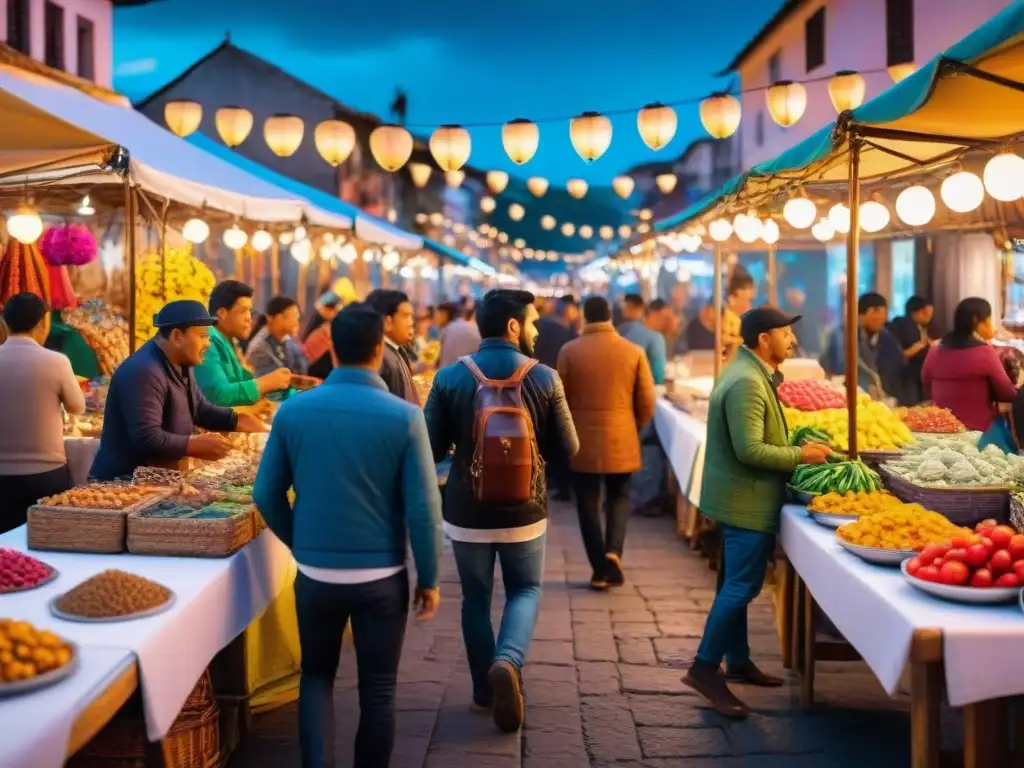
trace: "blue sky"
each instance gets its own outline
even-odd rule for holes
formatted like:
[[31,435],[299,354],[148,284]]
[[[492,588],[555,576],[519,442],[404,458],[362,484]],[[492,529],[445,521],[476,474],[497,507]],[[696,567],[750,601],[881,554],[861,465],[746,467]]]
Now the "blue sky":
[[729,83],[714,76],[781,5],[781,0],[723,0],[719,3],[678,0],[520,0],[516,1],[386,0],[379,2],[288,0],[162,0],[145,6],[115,12],[115,87],[135,100],[149,94],[220,43],[229,29],[235,43],[269,60],[358,109],[386,115],[397,86],[406,90],[409,102],[408,122],[424,135],[441,123],[499,123],[516,117],[564,119],[541,123],[541,147],[533,161],[517,170],[503,154],[499,127],[471,128],[473,151],[470,162],[479,168],[505,168],[521,176],[542,175],[559,184],[574,175],[600,185],[635,163],[676,157],[692,139],[704,136],[695,104],[678,107],[680,129],[671,145],[657,153],[644,146],[636,130],[634,111],[614,118],[613,145],[606,155],[589,166],[574,152],[568,137],[568,117],[586,110],[606,111],[630,109],[654,101],[671,102],[700,97]]

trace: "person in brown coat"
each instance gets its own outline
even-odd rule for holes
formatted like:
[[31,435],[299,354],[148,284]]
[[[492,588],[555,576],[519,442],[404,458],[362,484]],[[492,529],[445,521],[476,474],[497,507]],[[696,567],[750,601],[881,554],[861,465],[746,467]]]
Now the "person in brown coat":
[[[560,352],[557,366],[579,437],[580,449],[571,462],[582,538],[593,570],[591,584],[595,590],[625,584],[622,556],[629,511],[629,487],[631,475],[642,467],[639,431],[655,414],[655,391],[651,370],[643,350],[617,333],[611,322],[611,310],[606,298],[592,296],[583,303],[584,324],[582,336],[566,344]],[[605,532],[602,536],[600,508],[602,484],[605,491]]]

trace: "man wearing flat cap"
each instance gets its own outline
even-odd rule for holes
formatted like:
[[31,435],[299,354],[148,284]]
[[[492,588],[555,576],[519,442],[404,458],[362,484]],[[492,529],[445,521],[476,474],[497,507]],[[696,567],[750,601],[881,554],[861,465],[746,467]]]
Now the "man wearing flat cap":
[[[683,681],[703,696],[716,711],[730,718],[746,718],[749,708],[728,689],[727,681],[764,687],[781,686],[782,680],[763,673],[751,660],[747,634],[747,606],[760,593],[769,561],[773,554],[786,484],[799,464],[825,462],[831,449],[815,442],[797,448],[789,445],[787,424],[777,394],[778,370],[797,343],[791,326],[801,318],[768,305],[748,310],[741,318],[742,347],[717,381],[710,398],[700,511],[716,522],[721,533],[723,548],[719,588],[708,616],[695,661]],[[724,658],[727,667],[724,677],[718,670]]]
[[122,363],[113,374],[108,391],[100,445],[90,475],[101,481],[130,476],[138,466],[173,466],[186,457],[217,461],[227,454],[230,444],[217,434],[193,435],[196,426],[216,432],[258,432],[266,430],[256,417],[213,405],[203,396],[194,379],[193,370],[202,360],[210,344],[208,333],[215,320],[200,302],[189,300],[178,300],[166,304],[153,321],[158,333]]

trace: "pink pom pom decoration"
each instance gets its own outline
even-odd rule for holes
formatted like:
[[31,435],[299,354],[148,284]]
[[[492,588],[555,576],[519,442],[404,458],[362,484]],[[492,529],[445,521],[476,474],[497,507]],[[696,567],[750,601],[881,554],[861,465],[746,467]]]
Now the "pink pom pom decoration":
[[89,263],[96,258],[98,250],[97,242],[89,228],[82,224],[66,224],[52,227],[46,230],[40,239],[39,244],[40,251],[48,265],[56,267],[63,266],[81,266]]

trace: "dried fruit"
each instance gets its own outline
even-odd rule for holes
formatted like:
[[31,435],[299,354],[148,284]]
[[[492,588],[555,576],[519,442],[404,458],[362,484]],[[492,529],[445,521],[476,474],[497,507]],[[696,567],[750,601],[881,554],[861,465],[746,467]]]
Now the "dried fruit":
[[13,549],[3,548],[0,552],[0,592],[21,590],[31,588],[46,580],[51,575],[51,568],[35,558]]
[[118,570],[110,569],[95,575],[61,596],[56,603],[57,609],[64,613],[84,617],[95,618],[126,617],[162,606],[170,599],[171,593],[166,587],[143,577]]

